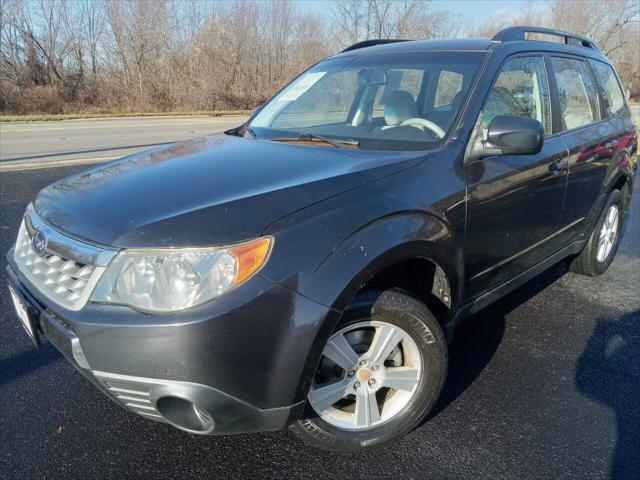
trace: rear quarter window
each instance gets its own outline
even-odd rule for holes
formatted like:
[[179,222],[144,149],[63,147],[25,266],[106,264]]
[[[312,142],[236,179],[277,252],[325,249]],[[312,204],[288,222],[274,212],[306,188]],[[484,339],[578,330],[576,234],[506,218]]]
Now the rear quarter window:
[[594,71],[601,93],[604,103],[605,108],[609,117],[615,116],[621,113],[625,110],[625,105],[624,94],[613,70],[610,65],[594,60],[589,60]]

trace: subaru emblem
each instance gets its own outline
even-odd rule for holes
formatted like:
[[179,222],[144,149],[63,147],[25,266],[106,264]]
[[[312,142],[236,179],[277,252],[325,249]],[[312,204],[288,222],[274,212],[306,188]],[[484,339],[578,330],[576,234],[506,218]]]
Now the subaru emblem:
[[43,231],[39,229],[35,229],[33,233],[32,239],[31,241],[34,252],[39,256],[44,256],[46,252],[47,244],[47,239]]

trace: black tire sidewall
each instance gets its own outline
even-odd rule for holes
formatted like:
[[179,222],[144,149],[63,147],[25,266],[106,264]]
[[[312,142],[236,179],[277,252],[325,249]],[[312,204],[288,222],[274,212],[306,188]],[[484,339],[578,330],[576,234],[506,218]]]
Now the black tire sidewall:
[[437,321],[424,304],[398,291],[393,290],[380,293],[371,293],[358,299],[346,309],[341,320],[336,328],[338,330],[355,323],[370,320],[381,321],[399,326],[412,337],[419,349],[423,362],[422,374],[418,388],[405,410],[380,426],[362,431],[347,431],[330,424],[318,416],[311,406],[307,404],[304,417],[291,427],[308,442],[328,449],[340,451],[356,451],[381,445],[398,437],[414,428],[429,412],[439,397],[446,376],[448,359],[446,339]]

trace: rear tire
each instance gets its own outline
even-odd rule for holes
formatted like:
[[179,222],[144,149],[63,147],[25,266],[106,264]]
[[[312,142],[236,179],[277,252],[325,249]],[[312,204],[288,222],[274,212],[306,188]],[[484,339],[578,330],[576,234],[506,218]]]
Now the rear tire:
[[[308,395],[306,410],[302,419],[290,426],[291,430],[309,445],[334,451],[351,452],[379,447],[401,436],[416,427],[430,411],[439,397],[446,377],[448,359],[446,339],[437,320],[422,302],[398,290],[390,290],[382,292],[364,292],[347,308],[323,352],[323,356]],[[336,394],[324,394],[335,388]]]
[[620,241],[625,215],[622,195],[619,190],[613,190],[609,196],[601,214],[582,252],[569,261],[569,269],[575,273],[594,277],[600,275],[606,271],[615,257]]

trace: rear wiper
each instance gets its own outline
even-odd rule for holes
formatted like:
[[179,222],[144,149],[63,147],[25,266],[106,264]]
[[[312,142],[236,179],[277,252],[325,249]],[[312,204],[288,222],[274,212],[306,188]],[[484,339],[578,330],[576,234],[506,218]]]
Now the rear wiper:
[[359,146],[359,142],[355,140],[351,139],[344,140],[340,139],[333,139],[310,133],[301,133],[295,137],[282,137],[270,138],[269,140],[275,141],[288,142],[308,141],[315,142],[322,142],[327,143],[337,148],[345,148],[346,146],[350,146],[355,147]]

